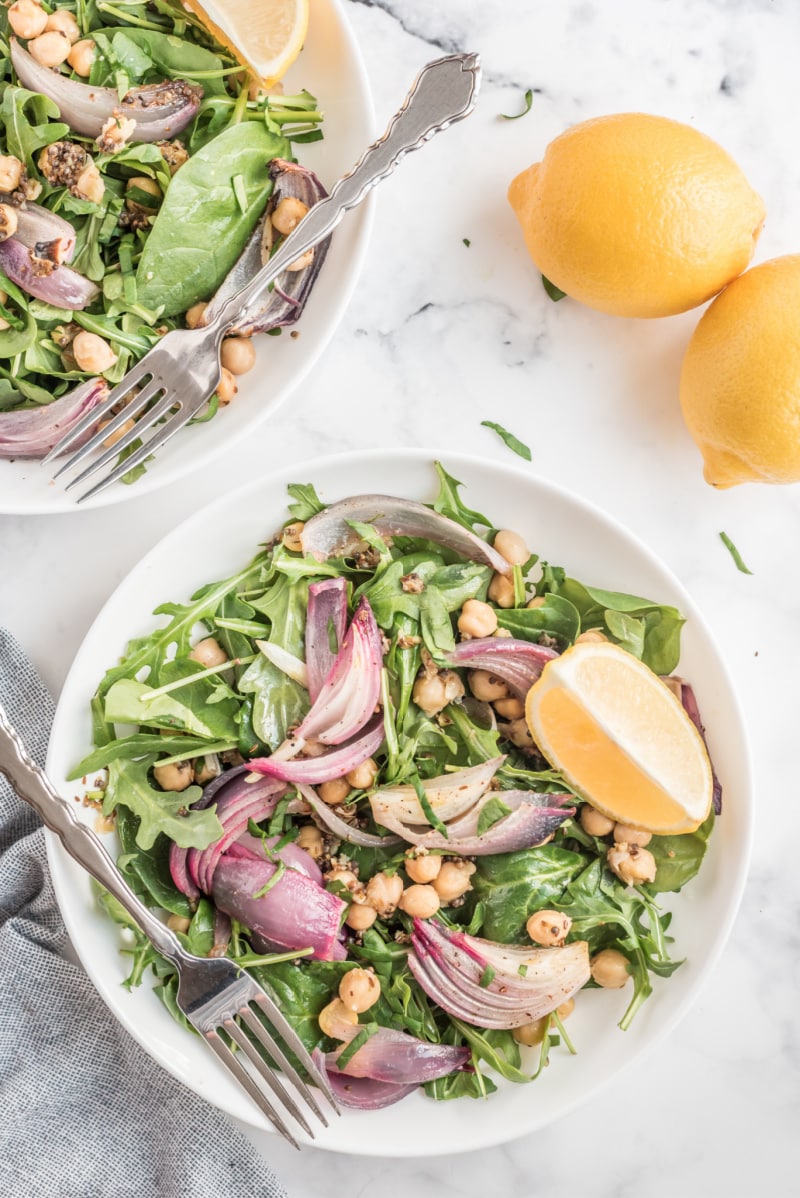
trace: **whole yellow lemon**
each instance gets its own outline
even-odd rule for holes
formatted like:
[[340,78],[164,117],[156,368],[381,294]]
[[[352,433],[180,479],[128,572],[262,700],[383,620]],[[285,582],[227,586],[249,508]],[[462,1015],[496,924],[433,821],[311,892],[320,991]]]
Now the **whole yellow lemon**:
[[690,126],[668,119],[636,112],[599,117],[576,125],[550,143],[542,160],[513,179],[507,196],[521,225],[530,255],[541,272],[568,295],[600,311],[630,317],[661,317],[688,310],[711,298],[748,266],[764,221],[765,206],[734,161],[717,143]]
[[681,374],[680,395],[685,422],[705,458],[704,478],[714,487],[724,488],[745,482],[791,483],[800,481],[800,255],[788,255],[764,262],[734,280],[712,303],[699,322],[686,351]]

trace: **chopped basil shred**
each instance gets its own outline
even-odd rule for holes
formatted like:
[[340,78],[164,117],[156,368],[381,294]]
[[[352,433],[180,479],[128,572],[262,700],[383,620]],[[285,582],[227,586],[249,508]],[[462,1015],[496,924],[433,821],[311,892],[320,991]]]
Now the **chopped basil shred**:
[[566,297],[567,293],[562,290],[549,280],[546,276],[542,275],[541,279],[543,287],[548,296],[553,302],[557,302]]
[[531,449],[513,434],[498,423],[487,420],[483,420],[480,425],[496,432],[506,446],[519,456],[528,461],[532,460]]
[[[122,872],[146,905],[189,921],[182,941],[194,953],[217,951],[213,893],[191,901],[172,880],[172,845],[203,852],[224,833],[215,801],[201,808],[202,786],[195,780],[179,792],[161,789],[154,769],[193,762],[196,773],[215,756],[220,768],[273,753],[309,711],[309,693],[257,650],[266,640],[302,661],[305,656],[305,625],[310,585],[330,576],[346,579],[350,610],[366,594],[384,638],[379,706],[383,711],[385,742],[373,755],[379,771],[370,790],[353,790],[337,814],[374,838],[386,833],[372,817],[371,789],[405,786],[418,798],[423,825],[447,838],[427,854],[451,860],[454,836],[425,791],[428,780],[499,757],[504,759],[471,830],[484,838],[513,814],[507,791],[569,792],[563,778],[532,750],[522,751],[504,736],[504,725],[456,698],[438,713],[426,714],[412,698],[418,674],[455,642],[459,611],[468,597],[487,601],[491,571],[425,539],[377,536],[371,524],[358,527],[371,552],[318,563],[286,549],[277,537],[229,579],[207,583],[188,600],[171,599],[157,608],[158,627],[134,637],[100,682],[91,704],[92,748],[72,770],[109,815],[116,814]],[[492,1096],[499,1080],[528,1084],[557,1056],[562,1069],[575,1049],[557,1013],[546,1014],[545,1037],[536,1051],[522,1049],[509,1030],[484,1029],[448,1014],[429,997],[408,966],[412,918],[394,907],[357,935],[345,930],[346,960],[318,960],[307,945],[268,953],[242,918],[232,918],[228,955],[260,981],[288,1017],[308,1050],[337,1051],[341,1070],[381,1027],[463,1050],[468,1066],[423,1086],[435,1101]],[[713,814],[693,834],[653,837],[649,846],[657,864],[656,882],[630,889],[606,865],[607,841],[587,834],[575,818],[566,818],[543,844],[475,857],[468,890],[433,915],[448,930],[527,950],[515,976],[529,979],[527,920],[545,907],[564,913],[572,922],[567,942],[586,941],[588,954],[612,947],[626,956],[630,980],[621,1027],[627,1028],[653,989],[653,977],[666,979],[681,964],[671,948],[669,896],[691,882],[701,866],[715,822]],[[572,577],[563,567],[533,557],[514,571],[515,606],[497,610],[499,627],[518,639],[567,649],[583,631],[595,629],[664,676],[678,667],[683,617],[675,608],[641,596],[599,588]],[[362,885],[379,872],[411,886],[405,844],[346,844],[325,830],[320,860],[325,889],[343,902],[335,916],[342,925],[353,897],[352,880],[331,878],[332,868],[351,870]],[[297,791],[290,785],[262,819],[249,819],[246,830],[260,842],[273,871],[248,902],[275,904],[289,870],[295,870],[301,829],[315,826],[312,815],[296,813]],[[351,1042],[342,1048],[323,1034],[318,1019],[353,966],[374,971],[381,992]],[[186,1024],[177,1005],[177,976],[109,895],[103,895],[102,908],[128,930],[129,987],[153,974],[156,993],[177,1021]],[[495,533],[490,518],[466,505],[459,481],[437,462],[438,489],[432,508],[487,540]],[[290,486],[290,518],[307,521],[324,509],[312,483]],[[215,638],[228,660],[206,669],[188,656],[198,639]],[[498,972],[488,963],[479,974],[479,986],[488,989]],[[402,580],[414,573],[424,589],[404,591]],[[332,621],[327,629],[332,654],[339,650]],[[455,669],[468,691],[469,671]]]
[[742,573],[752,575],[753,572],[745,564],[739,551],[728,535],[723,530],[719,535],[722,542],[726,547],[730,553],[737,568]]
[[526,90],[524,97],[524,107],[521,112],[514,114],[500,114],[502,120],[517,120],[525,116],[531,111],[533,100],[533,89],[530,88]]

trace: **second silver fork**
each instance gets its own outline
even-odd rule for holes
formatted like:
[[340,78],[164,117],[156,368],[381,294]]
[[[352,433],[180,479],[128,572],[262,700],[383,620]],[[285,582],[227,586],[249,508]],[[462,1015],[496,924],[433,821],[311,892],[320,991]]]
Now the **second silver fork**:
[[[128,399],[124,408],[116,414],[60,467],[55,478],[74,468],[97,450],[131,418],[139,416],[132,427],[67,486],[74,488],[108,465],[152,428],[153,434],[79,498],[78,503],[96,495],[160,449],[172,436],[200,411],[218,385],[220,377],[219,347],[228,329],[244,319],[278,275],[327,236],[348,210],[358,205],[372,188],[392,173],[402,157],[473,111],[480,80],[479,58],[474,54],[455,54],[430,62],[421,72],[400,110],[395,114],[384,136],[368,148],[357,165],[335,185],[329,196],[316,203],[261,270],[246,286],[212,311],[212,318],[204,328],[171,331],[138,362],[112,391],[103,404],[86,414],[43,460],[47,462],[65,452],[119,404]],[[130,398],[133,388],[141,389]]]

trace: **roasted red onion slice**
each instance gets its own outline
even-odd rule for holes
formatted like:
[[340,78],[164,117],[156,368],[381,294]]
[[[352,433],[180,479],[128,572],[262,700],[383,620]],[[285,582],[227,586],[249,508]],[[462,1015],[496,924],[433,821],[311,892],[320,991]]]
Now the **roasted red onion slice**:
[[[530,791],[499,791],[486,794],[468,814],[448,825],[448,837],[444,837],[440,832],[406,824],[384,810],[377,811],[373,807],[375,821],[395,832],[407,842],[428,849],[444,849],[451,854],[465,856],[479,856],[518,851],[539,844],[554,832],[567,818],[575,813],[575,808],[561,805],[572,796],[556,794],[541,794]],[[480,812],[493,795],[511,808],[511,812],[499,820],[480,836],[476,831]]]
[[355,1078],[336,1069],[336,1053],[325,1054],[318,1048],[312,1051],[312,1058],[322,1074],[328,1082],[337,1101],[341,1106],[362,1110],[376,1110],[395,1104],[419,1087],[414,1083],[403,1086],[364,1078]]
[[[399,1030],[380,1027],[348,1061],[342,1072],[353,1077],[367,1078],[396,1085],[422,1084],[444,1077],[466,1065],[471,1056],[469,1048],[427,1042]],[[361,1030],[358,1026],[348,1025],[339,1038],[351,1041]],[[343,1049],[332,1054],[335,1062]]]
[[66,265],[55,266],[43,273],[38,273],[31,251],[16,237],[11,237],[0,243],[0,267],[7,276],[27,293],[54,306],[70,310],[83,310],[98,296],[99,288],[92,282]]
[[587,942],[578,941],[564,946],[544,949],[505,945],[481,939],[444,926],[435,920],[415,920],[409,968],[429,997],[451,1015],[478,1026],[492,1028],[513,1028],[548,1014],[573,995],[588,981],[590,974]]
[[12,63],[21,83],[31,91],[47,96],[59,107],[61,117],[75,133],[94,138],[99,136],[106,121],[116,115],[136,121],[132,141],[153,142],[174,137],[184,129],[197,114],[203,95],[202,88],[180,80],[169,80],[159,84],[133,88],[121,99],[115,89],[94,87],[68,78],[57,71],[40,65],[13,36],[10,40],[10,54]]
[[310,585],[305,634],[305,652],[309,694],[313,704],[329,674],[345,636],[347,613],[347,584],[345,578],[330,578]]
[[[681,692],[680,696],[682,704],[687,714],[697,729],[708,752],[708,747],[705,735],[705,728],[701,718],[695,694],[692,686],[676,676],[673,681],[680,685]],[[722,808],[722,787],[713,765],[709,753],[709,759],[712,771],[713,787],[713,808],[716,815],[720,815]]]
[[300,538],[304,553],[320,561],[352,551],[361,539],[347,521],[372,524],[380,534],[423,538],[438,543],[473,561],[486,565],[501,574],[508,574],[513,568],[499,553],[473,533],[420,503],[387,495],[370,494],[349,497],[325,509],[306,523]]
[[30,201],[15,209],[18,223],[14,238],[28,249],[35,258],[42,260],[47,260],[57,265],[71,262],[74,253],[76,236],[75,230],[69,222],[59,215],[40,205]]
[[[456,819],[471,809],[486,793],[493,777],[505,759],[500,756],[475,766],[461,769],[433,778],[424,780],[422,784],[429,803],[436,816],[444,822]],[[375,822],[383,823],[382,815],[387,814],[405,824],[414,825],[426,825],[428,821],[417,796],[416,790],[409,784],[379,788],[370,798]]]
[[480,669],[488,671],[505,681],[515,696],[524,700],[529,689],[538,678],[547,662],[559,655],[555,650],[527,641],[510,637],[497,638],[489,637],[466,640],[458,643],[453,651],[445,656],[449,664],[474,669]]
[[380,848],[391,847],[402,843],[401,837],[396,835],[380,836],[362,831],[337,815],[331,807],[322,801],[312,787],[298,783],[297,790],[309,804],[319,820],[340,840],[364,847],[376,847]]
[[213,900],[218,907],[258,936],[274,944],[290,949],[312,948],[314,958],[320,960],[344,960],[347,952],[339,939],[339,929],[345,905],[339,898],[320,887],[297,869],[287,868],[262,897],[256,897],[273,878],[278,867],[270,862],[224,855],[216,866],[213,882]]
[[381,636],[367,598],[362,598],[356,609],[346,635],[317,699],[293,736],[293,741],[301,743],[316,740],[324,744],[339,745],[355,736],[364,726],[376,707],[380,694],[382,662]]
[[253,759],[249,764],[250,770],[291,783],[304,783],[314,785],[344,776],[379,750],[384,738],[384,727],[382,714],[378,714],[371,719],[355,739],[319,756],[306,758],[281,759],[277,756]]
[[[275,186],[267,210],[256,227],[240,257],[213,298],[204,315],[203,324],[209,323],[223,305],[259,271],[264,263],[262,245],[270,217],[280,200],[287,196],[297,197],[310,208],[328,193],[314,173],[297,164],[274,158],[268,167]],[[282,274],[272,290],[264,294],[261,305],[252,305],[231,331],[248,335],[294,324],[302,314],[323,264],[330,244],[330,236],[316,246],[310,264],[301,270]]]
[[228,856],[247,858],[257,860],[270,860],[266,847],[288,866],[302,873],[317,885],[323,885],[323,878],[321,870],[309,853],[293,842],[288,842],[275,852],[275,848],[281,838],[277,836],[258,838],[245,832],[227,851]]
[[[100,378],[92,378],[81,383],[53,403],[35,408],[16,411],[0,412],[0,458],[43,458],[76,423],[106,398],[108,391],[105,381]],[[89,428],[84,436],[70,448],[80,445],[92,434],[94,428]]]

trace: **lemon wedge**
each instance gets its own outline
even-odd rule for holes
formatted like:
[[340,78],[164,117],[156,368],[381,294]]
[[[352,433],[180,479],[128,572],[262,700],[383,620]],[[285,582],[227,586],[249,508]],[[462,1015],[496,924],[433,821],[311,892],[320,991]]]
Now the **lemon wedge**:
[[646,665],[614,644],[584,641],[548,663],[526,697],[526,718],[532,736],[549,763],[559,771],[576,793],[609,818],[659,835],[693,832],[709,814],[713,790],[712,769],[704,743],[676,696]]
[[309,0],[201,0],[185,0],[187,5],[222,43],[268,87],[281,79],[301,51],[307,32],[309,17]]

